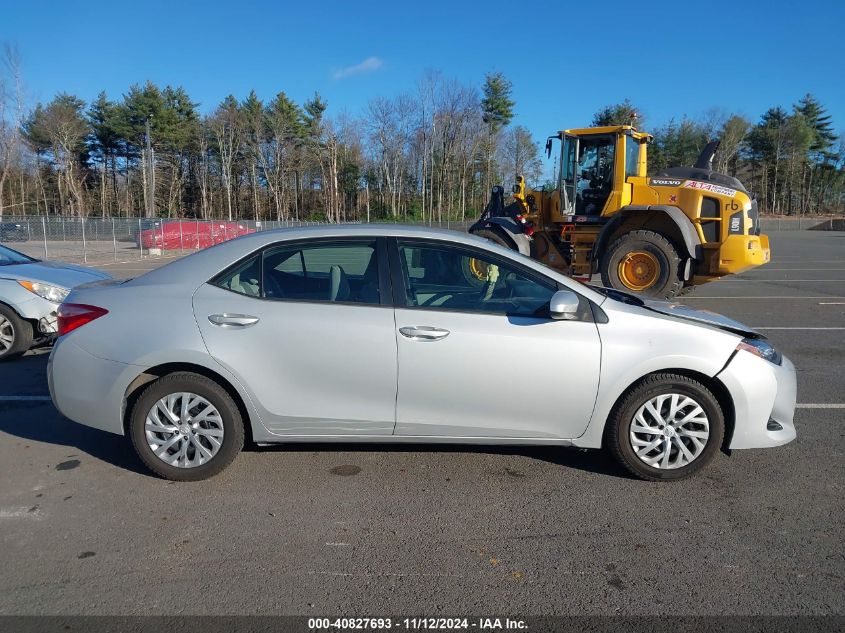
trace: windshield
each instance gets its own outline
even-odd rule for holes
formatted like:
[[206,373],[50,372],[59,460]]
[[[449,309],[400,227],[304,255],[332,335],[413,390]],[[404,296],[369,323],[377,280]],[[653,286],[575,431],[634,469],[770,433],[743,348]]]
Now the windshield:
[[38,261],[3,245],[0,245],[0,266],[7,265],[31,263],[31,262]]

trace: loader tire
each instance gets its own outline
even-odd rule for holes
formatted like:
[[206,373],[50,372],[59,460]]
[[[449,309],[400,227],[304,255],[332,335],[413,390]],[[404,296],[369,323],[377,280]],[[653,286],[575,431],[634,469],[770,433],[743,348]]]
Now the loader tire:
[[602,282],[605,286],[624,291],[637,293],[655,298],[674,298],[683,286],[680,277],[680,258],[674,244],[663,235],[647,230],[637,230],[624,234],[614,241],[601,258],[600,269]]
[[474,235],[487,239],[504,247],[515,250],[512,244],[508,243],[507,240],[497,233],[487,229],[482,229],[471,233]]

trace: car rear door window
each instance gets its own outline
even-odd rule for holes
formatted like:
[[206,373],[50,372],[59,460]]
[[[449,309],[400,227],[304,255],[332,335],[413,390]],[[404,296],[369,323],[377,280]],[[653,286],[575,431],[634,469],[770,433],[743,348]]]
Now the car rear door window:
[[493,313],[517,316],[542,316],[547,312],[550,299],[557,289],[555,282],[525,272],[517,266],[495,256],[472,248],[438,244],[414,242],[399,240],[400,261],[405,291],[405,306],[413,307]]
[[331,242],[323,241],[312,244],[304,243],[276,246],[263,251],[262,295],[267,299],[374,304],[380,304],[379,265],[375,240],[343,240]]
[[260,255],[255,255],[230,268],[219,275],[211,281],[212,284],[225,289],[248,296],[257,297],[261,297],[260,274]]

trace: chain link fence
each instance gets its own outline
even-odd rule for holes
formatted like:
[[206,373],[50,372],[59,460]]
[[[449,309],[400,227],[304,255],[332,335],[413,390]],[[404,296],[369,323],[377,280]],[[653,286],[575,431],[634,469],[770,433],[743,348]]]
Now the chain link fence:
[[[138,260],[153,257],[171,257],[184,255],[229,239],[259,231],[326,224],[321,222],[241,220],[237,221],[165,218],[89,218],[54,216],[4,216],[0,222],[0,242],[33,257],[89,264]],[[845,230],[845,218],[806,217],[761,217],[761,230],[765,232],[795,230]],[[466,231],[473,221],[423,223],[427,226]]]
[[[292,221],[263,221],[245,220],[233,221],[184,218],[89,218],[54,216],[4,216],[0,222],[0,242],[28,255],[41,259],[53,259],[86,264],[132,261],[148,258],[181,256],[236,237],[260,231],[327,224],[322,222]],[[472,222],[433,222],[424,225],[435,227],[466,231]]]

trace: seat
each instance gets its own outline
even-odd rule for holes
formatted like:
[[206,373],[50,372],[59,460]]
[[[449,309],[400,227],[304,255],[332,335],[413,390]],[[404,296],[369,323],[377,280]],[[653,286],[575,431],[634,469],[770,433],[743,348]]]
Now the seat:
[[228,285],[229,289],[248,296],[256,297],[260,295],[258,280],[254,279],[241,279],[241,273],[238,273],[232,277]]
[[349,300],[350,294],[350,289],[346,275],[342,267],[337,265],[332,265],[330,269],[330,288],[329,301],[333,302]]

